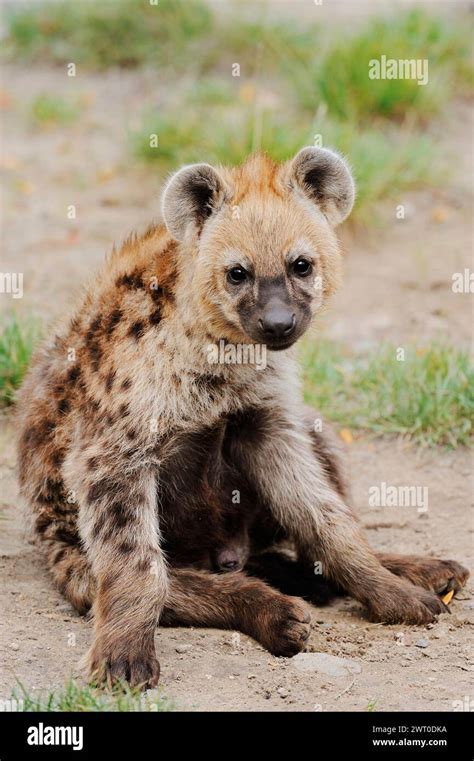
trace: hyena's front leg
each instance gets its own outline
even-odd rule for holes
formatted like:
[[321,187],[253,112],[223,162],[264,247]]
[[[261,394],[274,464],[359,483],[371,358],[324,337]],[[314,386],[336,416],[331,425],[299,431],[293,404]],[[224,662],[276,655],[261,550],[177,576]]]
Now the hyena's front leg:
[[[135,471],[131,473],[108,471],[103,468],[94,474],[84,472],[78,480],[81,484],[78,490],[79,508],[79,530],[96,581],[97,591],[93,606],[94,624],[94,639],[88,658],[89,675],[95,681],[112,683],[118,679],[146,687],[156,685],[159,677],[159,664],[155,654],[154,633],[167,593],[167,573],[160,545],[156,511],[156,473],[150,468]],[[77,477],[78,461],[74,466]]]
[[424,624],[446,609],[441,600],[433,593],[415,586],[393,574],[383,566],[369,546],[351,509],[330,483],[319,460],[314,453],[303,412],[297,408],[292,412],[282,407],[258,409],[240,420],[239,429],[233,444],[233,454],[255,485],[261,496],[278,521],[294,540],[300,559],[306,563],[320,563],[322,574],[339,585],[351,595],[366,605],[372,620],[390,623],[405,622]]

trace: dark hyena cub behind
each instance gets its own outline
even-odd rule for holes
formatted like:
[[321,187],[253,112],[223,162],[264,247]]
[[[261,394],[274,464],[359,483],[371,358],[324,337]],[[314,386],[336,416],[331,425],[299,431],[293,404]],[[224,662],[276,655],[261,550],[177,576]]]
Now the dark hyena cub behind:
[[[81,613],[93,606],[94,638],[87,663],[94,679],[127,679],[133,684],[154,685],[160,673],[153,640],[157,622],[236,628],[253,636],[276,655],[292,655],[303,648],[309,633],[309,615],[303,604],[242,571],[214,575],[210,557],[239,532],[239,520],[249,527],[249,547],[279,536],[291,541],[300,567],[307,573],[319,561],[327,578],[365,605],[373,621],[428,623],[445,608],[434,592],[464,583],[468,573],[455,562],[378,555],[371,550],[333,473],[331,453],[320,451],[305,417],[293,347],[339,283],[341,257],[333,228],[350,213],[354,196],[353,180],[344,161],[332,151],[307,147],[286,164],[276,165],[263,156],[251,157],[241,168],[217,170],[206,164],[185,167],[169,180],[163,199],[164,225],[151,228],[143,237],[129,239],[92,280],[80,307],[35,358],[19,399],[19,472],[22,491],[34,513],[36,534],[47,551],[49,568],[60,589]],[[249,364],[209,363],[208,346],[219,343],[261,345],[268,347],[267,367],[262,371]],[[239,509],[231,499],[235,489],[242,495]]]

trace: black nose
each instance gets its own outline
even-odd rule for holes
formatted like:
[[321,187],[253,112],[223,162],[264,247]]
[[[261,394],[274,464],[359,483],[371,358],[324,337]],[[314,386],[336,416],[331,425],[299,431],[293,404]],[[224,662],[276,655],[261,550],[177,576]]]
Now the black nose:
[[287,309],[280,307],[274,307],[266,312],[259,321],[260,327],[268,338],[276,339],[280,338],[287,337],[293,332],[296,322],[295,314]]

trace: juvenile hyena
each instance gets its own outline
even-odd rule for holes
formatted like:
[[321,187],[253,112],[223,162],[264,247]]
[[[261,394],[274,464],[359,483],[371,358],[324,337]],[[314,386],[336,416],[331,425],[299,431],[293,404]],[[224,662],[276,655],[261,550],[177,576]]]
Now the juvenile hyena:
[[[378,556],[370,549],[349,506],[339,467],[326,439],[314,435],[304,412],[292,346],[336,288],[340,273],[340,254],[333,228],[350,213],[355,189],[346,163],[332,151],[307,147],[282,166],[259,154],[237,169],[215,168],[205,164],[184,167],[168,181],[163,197],[164,226],[151,227],[142,238],[130,238],[92,281],[76,315],[36,357],[19,400],[19,471],[22,490],[34,512],[36,534],[46,547],[49,567],[62,592],[81,613],[93,607],[95,634],[89,657],[89,673],[96,679],[124,678],[134,684],[155,685],[160,671],[153,646],[156,622],[236,628],[251,635],[275,654],[291,655],[303,648],[309,632],[309,616],[302,602],[243,572],[212,574],[213,558],[231,545],[234,556],[220,563],[222,568],[240,568],[251,552],[284,537],[292,541],[303,579],[319,560],[327,578],[365,605],[373,621],[426,624],[445,608],[435,592],[464,583],[468,573],[455,562]],[[269,350],[266,369],[258,370],[250,364],[210,364],[208,348],[222,339],[226,344],[265,344]],[[290,577],[287,558],[282,582]],[[273,578],[271,568],[260,575]]]

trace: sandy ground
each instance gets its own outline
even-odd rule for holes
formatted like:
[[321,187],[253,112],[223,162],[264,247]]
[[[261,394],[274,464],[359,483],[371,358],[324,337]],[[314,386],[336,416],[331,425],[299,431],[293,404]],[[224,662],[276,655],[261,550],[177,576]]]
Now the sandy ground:
[[[2,271],[24,272],[24,298],[15,302],[6,294],[0,300],[2,310],[15,306],[21,314],[41,314],[46,322],[67,310],[82,283],[113,243],[134,229],[140,229],[158,214],[160,175],[135,165],[127,157],[127,134],[145,105],[161,103],[167,87],[148,73],[108,74],[67,79],[62,72],[37,67],[29,71],[11,66],[4,71],[2,166],[4,170]],[[337,676],[333,662],[329,670],[317,659],[276,659],[242,634],[204,630],[165,629],[157,632],[157,647],[162,667],[162,687],[179,708],[213,710],[367,710],[453,710],[453,702],[472,696],[472,651],[469,646],[474,605],[472,584],[452,604],[452,613],[430,629],[367,624],[357,604],[347,599],[323,609],[312,608],[313,629],[307,653],[327,653],[342,659]],[[445,187],[433,192],[412,193],[383,208],[378,227],[354,236],[348,230],[342,234],[347,252],[345,285],[324,322],[328,334],[361,351],[389,338],[401,347],[406,342],[422,343],[441,334],[463,347],[472,339],[470,295],[451,293],[451,275],[471,265],[472,166],[471,111],[465,104],[456,104],[432,129],[451,175]],[[472,525],[469,520],[472,461],[469,451],[424,451],[396,440],[372,440],[362,435],[349,448],[355,504],[373,545],[378,549],[455,557],[472,569]],[[3,581],[0,592],[2,610],[0,698],[8,697],[16,679],[35,690],[61,686],[91,642],[91,624],[77,616],[52,587],[36,549],[25,539],[15,480],[12,420],[5,416],[0,431],[1,534],[0,559]],[[46,90],[82,98],[83,115],[73,127],[43,132],[32,127],[27,114],[32,98]],[[429,510],[419,514],[415,508],[373,508],[368,503],[368,488],[381,483],[428,486]],[[406,219],[395,220],[395,205],[405,203]],[[67,220],[67,205],[76,204],[77,220]]]

